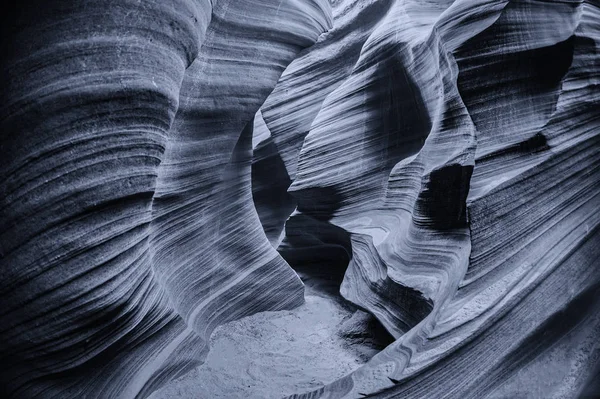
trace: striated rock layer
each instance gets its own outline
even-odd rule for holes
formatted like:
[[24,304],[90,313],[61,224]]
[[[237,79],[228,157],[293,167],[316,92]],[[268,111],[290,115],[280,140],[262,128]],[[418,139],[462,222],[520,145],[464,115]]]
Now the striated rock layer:
[[216,325],[260,311],[291,308],[303,303],[303,283],[268,242],[253,206],[250,182],[252,120],[285,68],[303,48],[310,46],[331,24],[330,6],[325,0],[271,1],[134,1],[44,1],[13,7],[3,27],[2,91],[0,169],[0,342],[0,396],[21,398],[144,397],[166,381],[197,365],[206,355],[208,338]]
[[[305,55],[292,62],[261,111],[293,182],[289,189],[298,206],[286,223],[286,236],[278,250],[302,274],[339,276],[339,267],[326,268],[321,259],[340,259],[340,247],[349,261],[340,289],[342,296],[375,315],[397,340],[356,372],[312,393],[294,395],[299,398],[414,397],[577,397],[597,376],[600,311],[598,270],[600,189],[598,169],[600,130],[600,68],[600,4],[590,1],[558,2],[526,1],[435,2],[405,1],[377,2],[379,12],[368,13],[376,22],[361,20],[360,10],[352,14],[354,34],[345,36],[337,25]],[[347,0],[347,9],[375,7]],[[293,88],[296,95],[289,102],[286,90]],[[343,51],[344,61],[333,61]]]
[[382,0],[180,0],[154,1],[53,0],[12,7],[2,28],[2,99],[0,115],[0,396],[20,398],[142,398],[201,363],[207,356],[209,336],[218,325],[261,311],[291,309],[304,303],[302,278],[314,285],[336,283],[344,299],[374,316],[396,340],[358,369],[318,390],[292,395],[297,398],[422,397],[573,397],[597,394],[600,324],[600,51],[600,5],[597,1],[499,0],[456,1]]

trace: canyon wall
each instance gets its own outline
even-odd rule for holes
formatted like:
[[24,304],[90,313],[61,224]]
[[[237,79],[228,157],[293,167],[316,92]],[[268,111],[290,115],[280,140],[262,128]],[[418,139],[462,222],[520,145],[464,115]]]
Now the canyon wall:
[[306,1],[120,1],[47,1],[13,6],[2,30],[2,81],[0,188],[1,315],[0,320],[0,396],[41,398],[94,397],[145,397],[157,387],[200,363],[208,351],[207,340],[217,325],[257,312],[295,307],[303,302],[303,287],[299,278],[269,243],[253,206],[250,183],[252,119],[285,68],[301,50],[313,44],[331,25],[330,5],[324,0]]
[[303,303],[303,279],[336,281],[342,298],[375,317],[396,340],[356,371],[313,392],[298,393],[294,398],[425,397],[573,397],[593,395],[600,365],[600,271],[600,5],[596,0],[566,1],[271,0],[67,1],[52,0],[11,6],[2,29],[2,97],[0,125],[0,396],[20,398],[142,398],[201,363],[208,352],[208,338],[218,325],[259,312],[294,308]]

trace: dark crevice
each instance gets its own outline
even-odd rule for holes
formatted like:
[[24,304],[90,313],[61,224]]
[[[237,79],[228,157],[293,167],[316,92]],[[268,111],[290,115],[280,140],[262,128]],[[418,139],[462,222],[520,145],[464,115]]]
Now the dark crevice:
[[286,224],[286,236],[277,250],[299,275],[307,286],[326,295],[339,296],[339,289],[352,254],[350,236],[344,229],[328,223],[303,214],[298,214],[291,217]]
[[419,195],[413,219],[416,224],[433,228],[437,230],[445,230],[457,228],[466,227],[467,223],[466,201],[469,191],[471,178],[473,171],[473,166],[469,165],[451,164],[438,169],[433,170],[424,184],[421,192]]
[[303,214],[298,214],[291,217],[286,224],[286,236],[278,249],[280,253],[298,274],[304,283],[307,295],[316,295],[328,298],[354,314],[340,326],[338,335],[345,340],[349,348],[356,352],[362,360],[366,361],[393,342],[394,338],[376,317],[345,299],[340,293],[340,287],[344,278],[349,263],[352,257],[352,246],[349,232],[339,227]]
[[533,136],[523,141],[490,153],[483,156],[478,159],[478,163],[488,161],[497,158],[518,154],[522,154],[524,155],[536,153],[550,149],[544,134],[538,132]]
[[389,345],[394,342],[395,338],[388,332],[375,316],[361,310],[356,310],[352,317],[344,322],[340,327],[339,335],[347,342],[349,347],[359,354],[361,360],[366,362],[375,355]]
[[296,207],[295,200],[287,191],[291,181],[283,161],[273,140],[269,137],[255,148],[252,164],[252,190],[253,200],[260,220],[267,237],[271,243],[276,243],[282,231],[285,221]]

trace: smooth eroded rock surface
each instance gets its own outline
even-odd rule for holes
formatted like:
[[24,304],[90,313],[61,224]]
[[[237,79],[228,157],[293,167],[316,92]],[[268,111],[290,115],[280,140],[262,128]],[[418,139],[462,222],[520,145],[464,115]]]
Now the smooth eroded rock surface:
[[210,0],[49,0],[10,5],[2,25],[0,129],[0,396],[11,398],[135,398],[154,397],[435,398],[527,397],[536,398],[592,397],[598,394],[600,311],[600,6],[597,0]]
[[253,206],[250,181],[253,117],[289,62],[331,26],[330,5],[325,1],[116,1],[46,1],[13,6],[3,28],[2,92],[0,174],[0,251],[1,255],[0,382],[2,397],[145,397],[157,387],[197,365],[206,357],[208,337],[217,325],[260,311],[293,308],[303,303],[303,283],[268,242]]

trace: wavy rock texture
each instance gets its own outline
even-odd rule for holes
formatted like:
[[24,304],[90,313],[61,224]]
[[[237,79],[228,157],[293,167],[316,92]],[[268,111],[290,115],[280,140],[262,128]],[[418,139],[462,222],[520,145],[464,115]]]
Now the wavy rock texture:
[[537,0],[420,1],[416,0],[183,0],[153,1],[53,0],[12,7],[2,28],[2,100],[0,116],[0,396],[20,398],[142,398],[206,359],[210,334],[217,326],[261,311],[291,309],[303,303],[303,284],[336,286],[345,300],[374,316],[396,340],[359,369],[313,392],[298,392],[294,398],[425,397],[573,397],[597,394],[600,324],[600,212],[600,4],[594,0],[553,1]]
[[1,315],[0,320],[0,387],[2,397],[124,397],[145,397],[159,385],[198,364],[207,354],[206,340],[217,325],[259,311],[295,307],[303,302],[302,282],[267,241],[252,203],[250,180],[252,118],[284,70],[300,50],[311,45],[331,25],[330,6],[326,1],[122,1],[52,1],[13,7],[3,28],[2,63],[3,90],[1,111],[0,220]]
[[[375,315],[397,340],[356,372],[317,391],[293,396],[300,398],[409,397],[577,397],[594,378],[599,358],[595,338],[599,331],[598,218],[600,188],[598,170],[600,125],[598,80],[600,11],[598,2],[561,2],[531,1],[430,3],[399,1],[385,4],[387,10],[362,42],[359,55],[348,56],[354,65],[342,64],[333,86],[326,61],[317,57],[320,47],[348,49],[342,40],[332,40],[336,27],[308,54],[292,63],[263,107],[263,116],[294,180],[289,190],[298,206],[286,224],[287,235],[279,250],[302,273],[317,276],[327,273],[319,260],[337,256],[334,249],[343,246],[350,260],[341,285],[342,296]],[[296,84],[299,99],[287,109],[285,89]],[[302,253],[318,252],[316,269]],[[354,38],[366,35],[361,26]],[[304,139],[299,146],[290,138]],[[344,235],[351,243],[341,244]]]

